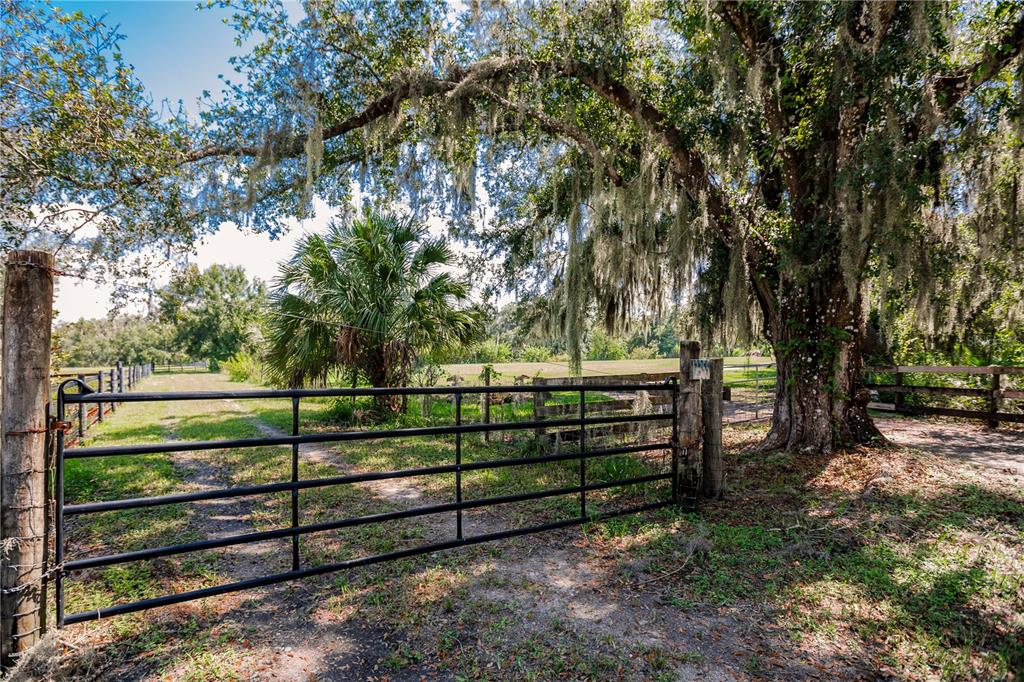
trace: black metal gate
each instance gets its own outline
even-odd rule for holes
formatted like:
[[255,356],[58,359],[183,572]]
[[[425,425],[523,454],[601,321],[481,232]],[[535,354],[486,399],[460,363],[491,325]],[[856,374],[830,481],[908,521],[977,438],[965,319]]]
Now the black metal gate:
[[[292,401],[292,434],[273,437],[113,446],[65,448],[63,430],[56,433],[55,487],[56,605],[58,626],[103,618],[431,552],[518,536],[655,509],[681,502],[680,472],[689,456],[679,448],[678,383],[674,377],[661,384],[561,385],[558,392],[576,392],[579,400],[578,415],[572,418],[491,423],[462,423],[462,403],[464,395],[534,392],[534,386],[494,386],[366,389],[314,389],[100,394],[74,379],[61,383],[57,398],[57,419],[63,423],[68,405],[103,403],[278,398]],[[109,456],[123,456],[274,445],[291,445],[291,476],[289,481],[119,500],[64,504],[64,464],[69,459]],[[291,523],[289,527],[65,561],[65,519],[72,516],[163,505],[268,494],[291,491]],[[64,576],[87,569],[291,537],[291,570],[255,578],[71,614],[64,613]],[[414,395],[452,395],[455,407],[454,424],[413,428],[301,434],[299,430],[299,401],[306,397],[410,396]],[[305,525],[299,524],[299,490],[435,474],[455,474],[454,501]],[[450,435],[455,437],[454,461],[450,464],[392,471],[359,473],[306,480],[299,478],[300,444]],[[298,545],[305,534],[441,513],[454,514],[453,539],[324,565],[302,567]],[[463,500],[462,472],[578,460],[579,485],[500,496]],[[538,456],[468,462],[462,462],[462,435],[498,431],[532,430],[539,427],[578,429],[578,448],[571,452],[557,452]],[[579,516],[559,521],[468,536],[463,534],[463,510],[568,495],[579,496]],[[671,471],[596,483],[587,483],[587,462],[596,458],[658,450],[671,452]],[[670,392],[672,399],[670,413],[587,416],[587,392]],[[648,483],[671,479],[671,497],[654,503],[601,513],[587,512],[587,492]],[[671,422],[670,440],[587,450],[587,428],[641,422]]]

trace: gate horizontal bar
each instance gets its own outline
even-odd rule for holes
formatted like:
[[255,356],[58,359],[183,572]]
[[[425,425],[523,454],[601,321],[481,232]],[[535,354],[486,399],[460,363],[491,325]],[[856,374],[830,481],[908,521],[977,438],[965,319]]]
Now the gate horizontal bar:
[[[85,558],[64,563],[65,572],[129,562],[153,559],[178,554],[291,537],[294,534],[308,534],[420,516],[520,502],[580,493],[580,485],[554,489],[456,502],[422,506],[413,508],[319,523],[243,534],[109,555]],[[663,473],[612,481],[589,484],[581,490],[592,491],[672,479],[672,473]]]
[[472,394],[495,393],[532,393],[536,392],[555,393],[585,390],[591,392],[624,391],[670,391],[674,388],[670,382],[649,383],[630,383],[599,385],[588,384],[542,385],[420,387],[300,389],[267,389],[244,391],[143,392],[133,393],[64,393],[64,399],[67,404],[82,403],[108,402],[116,398],[120,402],[172,401],[197,400],[327,397],[351,397]]
[[525,466],[543,463],[577,460],[583,457],[591,459],[620,454],[629,454],[649,451],[671,449],[671,443],[652,443],[595,450],[584,453],[574,452],[526,458],[513,458],[409,469],[386,472],[372,472],[290,482],[244,486],[195,492],[67,505],[64,506],[64,515],[69,516],[216,499],[231,498],[339,485],[408,477],[453,473],[459,469],[463,471],[495,469],[513,466]]
[[64,450],[65,459],[122,455],[153,454],[202,450],[334,442],[442,435],[533,429],[539,427],[552,428],[566,426],[594,425],[656,421],[670,421],[675,417],[668,413],[596,417],[584,419],[536,420],[516,422],[483,423],[368,431],[333,432],[292,436],[287,435],[257,438],[207,441],[177,441],[169,443],[71,448]]
[[620,516],[648,511],[669,506],[672,501],[663,501],[627,509],[601,513],[528,527],[496,532],[381,554],[292,571],[159,597],[68,615],[63,618],[63,624],[67,625],[95,620],[188,601],[271,585],[296,579],[326,574],[368,565],[426,554],[462,546],[478,544],[577,525],[589,522],[597,522]]

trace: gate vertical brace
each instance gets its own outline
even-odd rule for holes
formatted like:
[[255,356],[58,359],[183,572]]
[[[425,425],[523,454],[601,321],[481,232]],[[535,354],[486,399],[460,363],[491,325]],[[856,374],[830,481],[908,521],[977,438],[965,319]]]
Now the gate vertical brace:
[[2,414],[0,422],[0,533],[5,545],[0,563],[0,670],[13,665],[17,657],[32,647],[40,638],[45,606],[42,600],[43,567],[46,541],[46,406],[50,398],[50,353],[54,276],[54,259],[51,253],[34,250],[15,250],[7,253],[3,292],[2,331]]
[[[462,501],[462,479],[461,474],[462,456],[462,434],[459,430],[455,435],[455,461],[456,469],[455,473],[456,489],[456,502],[461,505]],[[455,426],[461,426],[462,422],[462,393],[460,392],[455,394]],[[463,512],[461,508],[456,509],[456,520],[457,540],[463,540]]]
[[[103,370],[97,372],[97,392],[102,394],[103,390]],[[102,423],[103,417],[104,406],[101,402],[97,404],[97,420]]]
[[585,455],[586,449],[585,420],[586,406],[585,389],[581,389],[579,392],[580,403],[579,408],[579,448],[580,456],[579,465],[580,487],[580,519],[587,519],[586,504],[586,459]]
[[677,376],[672,376],[669,380],[672,386],[672,402],[671,406],[672,412],[672,425],[671,444],[672,500],[673,504],[679,504],[679,461],[680,457],[678,400],[679,394],[679,380]]
[[[299,478],[299,443],[292,443],[291,480],[293,484],[291,492],[291,524],[293,529],[297,529],[299,525],[299,493],[297,485]],[[300,561],[299,546],[299,535],[297,531],[292,533],[292,566],[295,571],[299,570]],[[299,430],[299,397],[292,397],[292,436],[298,436]]]
[[[64,544],[64,464],[65,432],[62,426],[58,426],[55,432],[54,507],[55,564],[54,568],[55,580],[55,595],[56,627],[61,628],[64,624],[64,605],[63,582]],[[64,423],[66,409],[64,399],[64,389],[62,384],[57,390],[57,421],[59,425]]]
[[[484,393],[483,395],[482,414],[484,424],[489,424],[491,420],[490,405],[491,393]],[[484,370],[484,383],[487,387],[491,385],[491,367],[487,366]],[[483,431],[483,439],[485,443],[489,443],[491,436],[490,431]]]
[[[84,403],[78,403],[78,439],[80,443],[84,438],[86,426],[85,422],[87,413]],[[84,374],[78,374],[77,379],[84,384]]]

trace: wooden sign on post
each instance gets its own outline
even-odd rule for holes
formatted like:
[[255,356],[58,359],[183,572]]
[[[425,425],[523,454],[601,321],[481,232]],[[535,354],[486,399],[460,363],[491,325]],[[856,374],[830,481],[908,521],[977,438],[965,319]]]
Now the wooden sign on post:
[[706,380],[711,378],[711,371],[710,364],[708,359],[693,359],[689,362],[691,363],[690,372],[690,379],[694,381],[699,380]]

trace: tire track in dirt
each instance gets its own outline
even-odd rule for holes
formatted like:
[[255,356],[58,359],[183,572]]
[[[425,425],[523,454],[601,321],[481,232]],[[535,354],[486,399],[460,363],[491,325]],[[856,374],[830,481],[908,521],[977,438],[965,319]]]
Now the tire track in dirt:
[[[348,484],[369,492],[373,497],[404,509],[439,502],[454,501],[454,493],[451,500],[433,500],[412,478],[392,478],[381,480]],[[300,461],[331,466],[341,475],[364,473],[368,471],[356,466],[330,444],[314,443],[302,443],[299,447]],[[428,540],[432,542],[455,539],[455,512],[442,514],[431,514],[415,518],[427,528],[429,535]],[[475,514],[467,510],[463,515],[464,534],[469,535],[493,532],[503,528],[483,514]],[[265,437],[280,437],[290,435],[251,414],[250,421]],[[243,407],[235,401],[229,401],[236,410],[244,411]]]
[[[224,614],[220,627],[236,628],[246,633],[253,664],[246,672],[246,679],[317,679],[334,680],[371,679],[379,675],[380,661],[395,643],[391,634],[356,617],[340,621],[323,611],[323,581],[314,579],[292,582],[219,596],[215,607]],[[213,563],[216,573],[226,579],[217,582],[234,582],[290,570],[290,538],[280,540],[235,545],[219,550]],[[256,501],[251,496],[196,502],[189,526],[205,539],[255,532],[252,516]],[[191,489],[199,491],[232,487],[229,468],[211,462],[210,451],[187,451],[172,454],[172,461]],[[262,422],[235,401],[226,401],[232,410],[246,417],[255,428],[266,435],[283,435],[280,431]],[[309,447],[302,453],[314,461],[337,463],[337,455],[326,448]],[[436,680],[436,672],[412,666],[390,680],[420,680],[428,673]],[[411,488],[404,491],[396,487],[391,493],[414,498]],[[172,428],[165,433],[166,440],[177,440]]]

